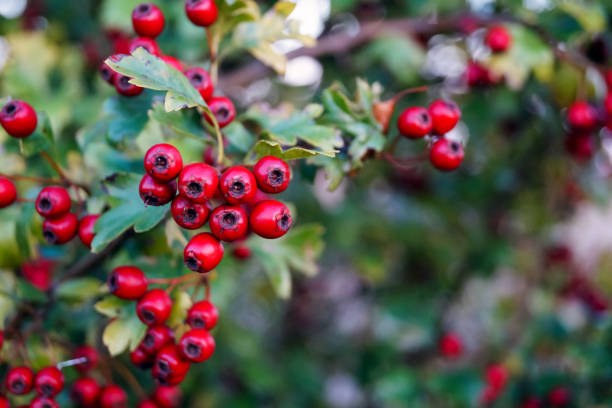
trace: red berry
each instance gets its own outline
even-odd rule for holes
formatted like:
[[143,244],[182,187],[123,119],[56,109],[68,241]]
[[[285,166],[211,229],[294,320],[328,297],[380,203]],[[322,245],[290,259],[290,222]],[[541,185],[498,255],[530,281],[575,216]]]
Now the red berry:
[[139,301],[137,305],[137,312],[138,316],[143,323],[150,326],[163,323],[167,320],[170,315],[172,306],[172,302],[168,294],[163,289],[152,289],[145,294]]
[[143,88],[142,88],[129,82],[131,78],[123,75],[117,74],[114,78],[114,85],[118,93],[124,96],[129,96],[129,97],[138,95],[143,92]]
[[463,347],[461,339],[458,334],[454,333],[447,333],[440,339],[439,348],[441,353],[444,357],[453,358],[461,356],[463,351]]
[[100,394],[100,388],[97,382],[90,378],[80,378],[75,380],[71,389],[70,396],[77,406],[84,408],[91,407],[95,407],[97,404],[98,398]]
[[17,100],[12,100],[5,105],[0,112],[0,124],[10,136],[17,138],[24,138],[32,134],[36,130],[37,124],[37,116],[35,110],[30,105],[25,102]]
[[127,408],[127,395],[123,389],[116,385],[109,385],[102,389],[98,403],[100,408]]
[[150,369],[153,365],[154,356],[147,353],[140,346],[133,350],[130,354],[130,359],[133,364],[142,369]]
[[145,401],[140,402],[137,407],[138,408],[158,408],[158,406],[153,402],[149,400],[145,400]]
[[184,69],[181,62],[176,58],[172,56],[167,55],[163,55],[159,57],[167,64],[181,72],[185,71],[184,70]]
[[591,134],[587,133],[577,133],[575,134],[569,134],[566,139],[565,144],[566,149],[573,159],[580,163],[583,163],[591,159],[595,153],[595,143]]
[[521,404],[520,408],[541,408],[541,404],[540,400],[536,397],[529,397]]
[[167,204],[176,196],[177,184],[175,180],[166,183],[158,181],[148,174],[145,174],[142,179],[139,186],[140,197],[146,205],[157,206],[161,206]]
[[21,273],[25,279],[26,279],[35,287],[42,291],[46,291],[50,288],[53,270],[55,265],[53,261],[43,258],[35,259],[22,264],[21,269]]
[[0,396],[0,408],[10,408],[10,403],[8,399],[2,396]]
[[200,94],[205,101],[212,97],[214,89],[213,83],[210,77],[208,72],[202,68],[198,67],[195,67],[190,69],[185,72],[186,77],[188,78],[191,84]]
[[139,299],[141,297],[145,294],[148,288],[148,282],[146,276],[142,270],[133,266],[119,266],[114,269],[110,275],[107,283],[112,294],[119,298],[129,300]]
[[4,208],[12,204],[16,200],[17,196],[17,191],[13,182],[9,179],[4,177],[0,177],[0,208]]
[[210,216],[209,225],[212,233],[219,239],[223,241],[234,241],[243,237],[246,235],[248,228],[248,224],[247,215],[243,208],[239,206],[221,205],[213,210]]
[[89,371],[93,369],[97,366],[99,359],[98,353],[96,349],[90,346],[85,345],[80,347],[75,350],[72,356],[73,359],[82,358],[86,358],[88,362],[75,365],[75,367],[79,372],[84,373]]
[[233,166],[224,171],[219,181],[221,193],[222,193],[226,201],[231,204],[240,204],[249,202],[255,195],[257,190],[257,183],[254,175],[247,168],[240,166]]
[[233,256],[239,260],[243,261],[248,259],[252,257],[252,252],[250,248],[246,246],[240,245],[242,246],[235,247],[232,251]]
[[506,369],[503,365],[499,364],[494,364],[487,367],[486,372],[486,381],[493,389],[498,390],[504,388],[507,382],[508,378],[508,374]]
[[429,113],[425,108],[419,107],[410,107],[403,111],[398,118],[398,128],[401,134],[406,137],[415,139],[416,138],[420,138],[425,136],[431,132],[433,128],[433,122]]
[[215,326],[218,320],[218,311],[214,304],[206,300],[202,300],[192,305],[187,314],[186,322],[192,329],[201,329],[212,330]]
[[180,196],[174,199],[171,206],[171,211],[173,218],[177,224],[183,228],[192,230],[200,228],[207,222],[210,211],[209,204],[207,203],[203,204],[199,204]]
[[164,346],[169,343],[174,342],[174,333],[168,326],[164,325],[156,325],[148,328],[147,332],[141,343],[139,347],[146,353],[150,354],[155,354]]
[[102,62],[99,69],[100,74],[102,79],[106,82],[112,85],[114,85],[115,76],[118,74],[104,62]]
[[213,197],[218,186],[219,178],[215,169],[207,164],[201,163],[194,163],[184,167],[179,176],[178,183],[179,193],[184,197],[197,203],[203,204]]
[[191,270],[202,273],[208,272],[215,268],[220,262],[222,260],[224,251],[222,243],[210,233],[200,233],[191,238],[191,239],[184,249],[184,263]]
[[264,156],[256,163],[253,169],[253,173],[257,182],[259,189],[267,193],[275,194],[285,191],[289,184],[290,183],[291,173],[289,165],[282,159],[272,156]]
[[63,373],[55,366],[50,366],[42,369],[38,372],[35,378],[35,387],[38,394],[48,397],[54,397],[64,388],[65,380]]
[[501,391],[490,386],[486,386],[482,391],[480,397],[480,401],[483,405],[487,406],[495,402],[495,401],[499,396]]
[[43,396],[38,396],[32,400],[29,406],[29,408],[59,408],[59,405],[51,398],[50,398]]
[[177,408],[181,405],[182,395],[180,388],[173,386],[167,387],[161,386],[156,388],[152,395],[153,399],[157,404],[161,408]]
[[181,355],[186,359],[194,363],[201,363],[209,359],[215,351],[215,342],[213,337],[204,329],[192,329],[183,335],[179,343]]
[[[232,102],[229,98],[225,97],[212,97],[207,99],[207,103],[218,124],[220,128],[223,128],[230,124],[234,119],[236,115],[236,111],[234,106]],[[213,125],[213,122],[209,114],[205,112],[204,117],[208,122],[209,124]]]
[[186,0],[185,9],[187,16],[192,23],[197,26],[206,27],[210,26],[216,21],[218,13],[218,9],[214,0]]
[[133,53],[136,49],[140,48],[144,48],[148,53],[157,56],[161,54],[158,44],[153,39],[145,37],[139,37],[134,39],[130,42],[129,49],[130,53]]
[[461,117],[461,113],[457,105],[451,101],[439,99],[433,102],[429,107],[429,111],[433,124],[433,130],[437,135],[442,135],[453,129],[456,125]]
[[597,113],[593,107],[584,101],[576,101],[567,109],[567,121],[570,127],[575,130],[585,131],[589,131],[593,129],[597,123]]
[[87,215],[81,219],[79,223],[78,229],[78,233],[79,237],[83,244],[89,248],[91,248],[91,243],[95,237],[94,228],[95,224],[99,217],[99,215]]
[[4,334],[3,330],[0,330],[0,350],[2,349],[4,338]]
[[263,192],[259,189],[258,188],[255,194],[252,199],[247,202],[247,207],[249,207],[249,210],[246,211],[250,214],[250,207],[251,208],[255,207],[259,202],[272,199],[267,194]]
[[164,16],[161,10],[155,5],[151,3],[142,3],[134,8],[132,15],[132,22],[134,30],[138,35],[146,37],[154,38],[158,36],[163,30],[165,22]]
[[163,143],[152,146],[145,155],[144,162],[145,171],[158,181],[164,182],[168,182],[176,178],[183,168],[183,161],[180,152],[173,145]]
[[551,407],[562,407],[568,405],[570,401],[570,392],[567,388],[563,387],[556,387],[549,392],[548,397],[548,401]]
[[290,212],[286,205],[276,200],[266,200],[259,203],[253,208],[249,217],[249,224],[253,232],[262,237],[272,239],[281,237],[287,233],[291,227],[293,222]]
[[435,168],[444,171],[450,171],[459,167],[464,157],[464,151],[463,147],[460,143],[443,138],[441,138],[435,141],[430,150],[430,161]]
[[36,211],[42,216],[46,218],[58,218],[66,214],[70,210],[71,200],[68,192],[63,187],[51,186],[42,189],[38,195],[36,201]]
[[179,347],[173,344],[168,344],[161,349],[156,356],[153,371],[153,377],[163,385],[176,385],[182,381],[190,367],[190,363],[181,356]]
[[609,91],[612,91],[612,69],[609,69],[605,74],[605,81],[607,85]]
[[30,392],[33,386],[34,379],[34,375],[32,371],[29,367],[22,366],[10,369],[7,373],[5,379],[5,383],[7,390],[13,394],[17,395],[21,395],[26,394]]
[[604,100],[604,106],[606,113],[608,117],[612,117],[612,92],[611,92],[607,94],[605,99]]
[[507,28],[501,25],[497,25],[489,28],[486,35],[485,40],[485,44],[490,48],[492,52],[497,53],[504,52],[509,49],[512,44],[513,40],[511,35]]
[[60,245],[69,242],[77,234],[78,222],[76,215],[72,213],[67,213],[59,218],[47,219],[43,222],[42,231],[44,238],[49,244],[56,245]]

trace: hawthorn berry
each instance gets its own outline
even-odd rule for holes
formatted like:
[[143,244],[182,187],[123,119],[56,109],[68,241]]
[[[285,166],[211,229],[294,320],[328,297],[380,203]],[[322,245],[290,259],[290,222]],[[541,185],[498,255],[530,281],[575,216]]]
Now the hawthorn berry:
[[119,266],[112,271],[107,282],[111,293],[115,296],[121,299],[131,300],[138,299],[146,293],[148,288],[148,282],[145,274],[141,269],[133,266]]
[[513,40],[511,34],[505,26],[501,25],[496,25],[489,28],[486,34],[485,39],[485,44],[490,48],[493,53],[499,53],[504,52],[508,50],[512,44]]
[[0,396],[0,408],[10,408],[10,403],[8,399],[2,396]]
[[151,355],[156,353],[164,346],[169,343],[174,342],[174,332],[168,326],[164,325],[156,325],[148,328],[148,329],[139,347],[146,353]]
[[240,206],[222,205],[213,210],[210,216],[209,225],[212,233],[220,240],[229,242],[234,241],[243,237],[246,235],[248,228],[248,222],[247,215],[244,209]]
[[200,233],[191,238],[184,250],[184,262],[187,267],[193,271],[201,273],[209,272],[217,266],[222,260],[224,251],[222,243],[210,233]]
[[163,385],[175,385],[181,382],[189,369],[190,363],[182,357],[179,346],[172,344],[168,344],[161,349],[156,356],[153,371],[153,377]]
[[219,178],[215,169],[207,164],[201,163],[194,163],[184,167],[178,178],[178,184],[179,194],[188,199],[196,203],[203,204],[213,197],[217,188],[219,182]]
[[21,271],[22,276],[27,280],[35,287],[42,291],[46,291],[50,288],[53,270],[55,263],[49,259],[41,258],[39,259],[35,259],[22,264]]
[[38,396],[32,400],[29,406],[29,408],[59,408],[59,405],[51,398],[50,398],[43,396]]
[[165,24],[165,19],[163,13],[157,6],[152,3],[142,3],[135,7],[132,13],[132,22],[134,30],[138,35],[146,37],[155,38],[162,32]]
[[207,300],[203,300],[193,304],[187,314],[186,322],[192,329],[203,329],[210,330],[214,328],[218,320],[218,311],[214,304]]
[[147,37],[137,37],[130,42],[129,48],[129,52],[132,53],[139,48],[143,48],[150,54],[157,56],[161,55],[159,47],[155,40]]
[[116,74],[113,80],[114,85],[118,93],[124,96],[128,96],[129,97],[139,95],[144,89],[140,87],[129,82],[132,79],[129,77],[124,75]]
[[464,151],[463,147],[459,142],[446,139],[447,138],[440,138],[434,142],[430,149],[430,161],[435,168],[444,171],[450,171],[459,167],[464,157]]
[[10,136],[17,138],[24,138],[32,134],[36,130],[37,124],[37,116],[35,111],[28,103],[18,100],[13,100],[4,105],[4,106],[0,112],[0,124]]
[[548,402],[551,407],[563,407],[569,404],[571,395],[569,390],[564,387],[556,387],[549,391],[547,398]]
[[[102,79],[106,82],[112,85],[114,85],[114,81],[117,74],[110,66],[103,61],[100,66],[99,71]],[[119,56],[115,58],[119,59]]]
[[520,407],[521,408],[541,408],[542,405],[540,400],[536,397],[529,397],[525,400],[524,400]]
[[158,407],[153,401],[149,400],[145,400],[145,401],[140,402],[137,407],[138,408],[158,408]]
[[270,239],[278,238],[286,234],[292,226],[293,221],[289,210],[284,203],[274,200],[264,200],[256,205],[252,210],[249,219],[249,224],[253,232],[262,237]]
[[85,216],[79,221],[78,232],[79,237],[82,243],[89,248],[91,248],[91,243],[95,237],[94,228],[95,224],[99,217],[99,215],[90,215]]
[[213,337],[205,329],[191,329],[182,336],[179,343],[180,354],[186,359],[194,363],[201,363],[209,359],[215,351],[215,342]]
[[37,212],[42,216],[46,218],[57,218],[62,216],[70,210],[71,200],[68,192],[64,188],[56,186],[50,186],[42,189],[37,197],[35,205]]
[[290,183],[291,173],[289,165],[282,159],[272,156],[264,156],[256,163],[253,169],[253,172],[259,189],[264,192],[274,194],[285,191]]
[[75,365],[75,367],[80,373],[85,373],[93,369],[97,366],[99,360],[99,356],[97,350],[90,346],[86,345],[80,347],[75,350],[72,356],[73,359],[86,358],[87,362]]
[[437,135],[442,135],[453,129],[459,121],[461,113],[457,105],[452,101],[439,99],[433,102],[429,107],[429,111],[433,124],[433,130]]
[[159,57],[159,58],[172,67],[176,69],[182,73],[184,69],[181,62],[176,58],[172,56],[167,55],[163,55]]
[[506,369],[503,365],[499,364],[494,364],[487,367],[485,377],[487,382],[493,389],[498,390],[504,388],[507,383],[508,379],[508,374]]
[[220,189],[226,201],[231,204],[241,204],[249,202],[254,196],[257,190],[257,183],[255,177],[252,172],[245,167],[241,166],[233,166],[224,171],[219,180]]
[[246,204],[248,208],[246,212],[250,214],[250,209],[254,207],[260,202],[262,201],[272,199],[267,194],[263,192],[259,189],[257,189],[255,194],[252,199],[247,202]]
[[171,207],[171,211],[173,218],[177,224],[183,228],[192,230],[200,228],[207,222],[210,211],[209,203],[201,204],[196,203],[186,198],[179,196],[173,200]]
[[580,163],[583,163],[589,160],[594,156],[596,148],[593,136],[587,132],[579,132],[574,134],[570,133],[567,137],[565,143],[565,147],[567,151],[572,157],[575,160]]
[[63,373],[56,366],[50,366],[42,369],[37,373],[34,382],[37,393],[40,395],[48,397],[53,397],[59,393],[64,388],[65,380]]
[[[223,128],[230,124],[234,119],[236,115],[236,111],[234,105],[230,99],[226,97],[210,97],[207,101],[208,106],[216,120],[220,128]],[[213,121],[209,114],[205,112],[204,117],[208,122],[209,124],[213,125]]]
[[189,80],[191,84],[200,94],[204,100],[208,100],[212,97],[214,89],[213,83],[210,77],[208,72],[202,68],[198,67],[195,67],[185,71],[185,75]]
[[145,171],[158,181],[164,182],[168,182],[176,178],[183,168],[183,161],[180,152],[173,146],[169,144],[163,143],[152,146],[146,153],[144,159],[144,163]]
[[458,334],[454,333],[447,333],[440,339],[439,348],[440,352],[444,357],[451,358],[455,358],[461,356],[463,349],[463,345],[461,339]]
[[47,242],[52,245],[60,245],[69,242],[77,234],[78,220],[75,214],[71,213],[67,213],[58,218],[47,219],[43,222],[42,229],[43,236]]
[[603,102],[603,105],[605,109],[606,113],[608,117],[612,117],[612,92],[611,92],[607,94]]
[[71,398],[77,406],[84,408],[89,407],[96,407],[100,392],[100,388],[97,382],[91,378],[84,377],[78,379],[73,382],[70,393]]
[[34,378],[34,374],[30,368],[25,366],[11,368],[7,373],[5,379],[5,384],[8,391],[13,394],[17,395],[21,395],[26,394],[30,392],[33,386]]
[[168,318],[170,314],[172,306],[172,302],[168,294],[163,289],[152,289],[143,295],[137,304],[137,314],[141,321],[147,325],[151,326],[164,323]]
[[482,87],[491,85],[496,82],[491,73],[487,68],[478,63],[473,61],[469,61],[466,70],[464,74],[465,81],[469,87]]
[[433,127],[433,122],[429,113],[425,108],[419,107],[410,107],[403,111],[398,118],[398,129],[403,136],[414,139],[424,137],[432,131]]
[[105,387],[101,390],[100,397],[98,402],[99,408],[127,408],[127,395],[123,389],[116,385],[110,385]]
[[175,197],[177,189],[177,184],[175,180],[166,183],[158,181],[148,174],[145,174],[140,182],[139,189],[140,196],[145,205],[160,206],[167,204]]
[[9,179],[4,177],[0,177],[0,208],[4,208],[7,207],[16,201],[17,197],[17,191],[15,186],[13,182]]
[[232,255],[239,260],[242,261],[249,259],[252,255],[252,251],[249,247],[242,245],[235,247],[232,251]]
[[597,111],[590,105],[586,102],[580,100],[573,103],[567,110],[567,120],[568,124],[572,129],[582,131],[589,131],[593,129],[597,123]]
[[153,366],[153,362],[154,356],[145,352],[142,347],[139,346],[134,350],[130,354],[130,359],[133,364],[142,369],[148,369]]
[[161,408],[177,408],[181,405],[182,395],[180,388],[173,386],[159,386],[153,391],[152,397],[156,404]]
[[218,13],[218,9],[214,0],[186,0],[185,9],[187,16],[192,23],[197,26],[206,27],[210,26],[216,21]]

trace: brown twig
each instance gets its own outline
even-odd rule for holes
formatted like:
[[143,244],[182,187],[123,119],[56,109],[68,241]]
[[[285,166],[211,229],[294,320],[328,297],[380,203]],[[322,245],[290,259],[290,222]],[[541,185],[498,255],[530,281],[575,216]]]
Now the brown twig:
[[71,185],[76,188],[80,188],[84,190],[88,195],[91,195],[91,191],[88,186],[74,181],[67,177],[65,173],[57,163],[47,152],[43,151],[41,155],[46,162],[51,166],[61,179],[60,183],[58,183]]
[[141,399],[146,399],[146,394],[144,390],[136,378],[131,371],[116,359],[110,359],[111,364],[113,367],[126,381],[139,397]]

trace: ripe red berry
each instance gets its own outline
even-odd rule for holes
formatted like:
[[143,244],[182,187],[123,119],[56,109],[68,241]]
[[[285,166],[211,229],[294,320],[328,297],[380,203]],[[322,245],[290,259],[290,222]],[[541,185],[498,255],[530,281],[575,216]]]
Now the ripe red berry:
[[153,371],[153,377],[163,385],[176,385],[182,381],[190,367],[190,363],[182,357],[178,346],[173,344],[168,344],[161,349],[156,356]]
[[132,15],[132,22],[134,30],[138,35],[146,37],[154,38],[158,36],[163,30],[165,22],[164,16],[161,10],[155,5],[151,3],[142,3],[134,8]]
[[172,306],[172,302],[168,294],[163,289],[152,289],[145,294],[139,301],[137,305],[137,312],[138,316],[142,322],[149,326],[151,326],[164,323],[168,318],[170,314]]
[[42,189],[38,195],[36,201],[36,211],[42,216],[46,218],[57,218],[62,216],[70,210],[71,200],[68,192],[64,188],[56,186],[50,186]]
[[88,362],[75,365],[75,367],[79,372],[84,373],[89,371],[93,369],[97,366],[99,359],[98,353],[96,349],[90,346],[86,345],[80,347],[75,350],[72,356],[73,359],[82,358],[86,358]]
[[551,407],[563,407],[569,404],[571,395],[569,390],[564,387],[556,387],[549,392],[548,397],[548,401]]
[[17,100],[13,100],[4,105],[4,106],[0,112],[0,124],[10,136],[17,138],[24,138],[32,134],[36,130],[37,124],[37,116],[35,110],[30,105],[25,102]]
[[127,408],[127,395],[123,389],[116,385],[109,385],[102,389],[98,403],[100,408]]
[[293,221],[289,210],[284,203],[274,200],[266,200],[259,203],[253,208],[249,217],[249,224],[253,232],[262,237],[271,239],[278,238],[286,234],[292,226]]
[[[234,106],[232,102],[229,98],[225,97],[212,97],[207,99],[207,103],[218,124],[220,128],[223,128],[230,124],[234,119],[236,115],[236,111]],[[205,111],[204,117],[208,122],[209,124],[213,125],[212,118]]]
[[159,57],[167,64],[181,72],[185,71],[184,70],[184,69],[181,62],[176,58],[172,56],[167,55],[163,55]]
[[144,159],[144,163],[145,171],[157,180],[163,182],[168,182],[176,178],[183,168],[183,161],[180,152],[173,145],[163,143],[152,146],[146,153]]
[[207,300],[203,300],[193,304],[188,311],[186,322],[192,329],[201,329],[212,330],[215,326],[218,320],[218,311],[214,304]]
[[180,388],[173,386],[168,387],[164,386],[158,386],[154,391],[152,397],[155,402],[161,408],[177,408],[181,405],[182,395]]
[[242,245],[235,247],[232,251],[233,256],[239,260],[242,261],[249,259],[252,255],[252,251],[249,247]]
[[139,347],[146,353],[150,354],[155,354],[164,346],[169,343],[174,342],[174,332],[168,326],[164,325],[156,325],[148,328],[147,332],[144,337]]
[[201,163],[194,163],[184,167],[179,176],[178,183],[179,193],[184,197],[194,202],[202,204],[206,202],[213,197],[217,188],[219,182],[219,178],[215,169],[207,164]]
[[525,400],[524,400],[520,407],[521,408],[541,408],[541,404],[540,400],[536,397],[529,397]]
[[91,243],[95,237],[94,228],[95,224],[99,217],[99,215],[87,215],[81,219],[79,223],[78,229],[78,233],[79,237],[83,244],[89,248],[91,248]]
[[144,48],[148,53],[157,56],[161,54],[159,47],[155,40],[145,37],[137,37],[130,42],[129,49],[130,53],[133,53],[136,49],[140,48]]
[[114,76],[114,85],[118,93],[124,96],[128,96],[129,97],[139,95],[144,89],[129,82],[131,78],[127,76],[118,74]]
[[398,118],[398,129],[403,136],[414,139],[424,137],[432,131],[433,127],[433,122],[429,113],[425,108],[419,107],[410,107],[403,111]]
[[17,196],[17,191],[13,182],[9,179],[4,177],[0,177],[0,208],[4,208],[12,204],[16,200]]
[[226,201],[231,204],[239,204],[246,203],[252,199],[256,193],[257,189],[257,183],[254,175],[247,168],[240,166],[233,166],[224,171],[219,181],[220,185],[220,189]]
[[451,358],[455,358],[461,356],[463,349],[463,345],[461,339],[458,334],[454,333],[447,333],[440,339],[439,348],[440,352],[444,357]]
[[112,85],[114,85],[114,81],[117,74],[114,70],[103,61],[100,66],[99,71],[102,79],[106,82]]
[[272,156],[264,156],[256,163],[253,169],[253,173],[256,179],[258,188],[267,193],[275,194],[285,191],[290,182],[291,174],[289,165],[282,159]]
[[213,210],[210,216],[209,225],[212,233],[220,240],[229,242],[234,241],[243,237],[246,235],[248,228],[248,222],[247,215],[244,209],[240,206],[222,205]]
[[22,366],[11,368],[7,373],[5,379],[5,384],[8,391],[13,394],[17,395],[21,395],[26,394],[30,392],[33,386],[34,379],[34,375],[32,371],[29,367]]
[[433,102],[429,107],[429,111],[433,124],[433,130],[437,135],[442,135],[453,129],[456,125],[461,117],[461,113],[457,105],[451,101],[439,99]]
[[208,72],[202,68],[198,67],[195,67],[190,69],[185,72],[186,77],[188,78],[191,84],[200,94],[205,101],[212,97],[214,89],[213,83],[210,77]]
[[443,138],[441,138],[435,141],[430,150],[430,161],[435,168],[444,171],[450,171],[459,167],[464,157],[464,151],[463,147],[460,143]]
[[148,354],[140,346],[133,350],[130,354],[130,359],[133,364],[140,368],[144,370],[149,369],[153,366],[154,355]]
[[59,405],[51,398],[50,398],[43,396],[38,396],[32,400],[29,406],[29,408],[59,408]]
[[208,272],[215,268],[220,262],[222,260],[224,251],[222,243],[210,233],[201,233],[194,236],[185,247],[184,252],[184,262],[187,267],[193,271],[203,273]]
[[47,242],[52,245],[60,245],[69,242],[77,234],[78,220],[76,216],[72,213],[67,213],[58,218],[46,219],[43,223],[42,230],[43,236]]
[[566,149],[573,159],[579,163],[583,163],[591,159],[595,153],[595,148],[596,150],[594,139],[590,133],[578,132],[580,133],[572,133],[568,134],[565,143]]
[[107,283],[112,294],[119,298],[129,300],[139,299],[141,297],[145,294],[148,288],[148,282],[146,276],[142,270],[133,266],[119,266],[114,269],[110,275]]
[[209,359],[215,351],[215,342],[213,337],[204,329],[192,329],[184,334],[179,342],[179,346],[181,354],[184,358],[194,363],[200,363]]
[[177,184],[175,180],[173,180],[167,183],[158,181],[148,174],[145,174],[140,182],[139,189],[140,196],[145,205],[160,206],[167,204],[176,196]]
[[174,199],[171,206],[171,211],[173,218],[177,224],[183,228],[192,230],[200,228],[207,222],[210,211],[209,203],[201,204],[196,203],[186,198],[179,196]]
[[609,92],[604,100],[603,104],[608,118],[612,117],[612,92]]
[[508,378],[508,374],[506,369],[503,365],[499,364],[494,364],[487,367],[485,376],[487,382],[493,389],[498,390],[504,388],[507,382]]
[[211,25],[216,21],[218,13],[218,9],[214,0],[186,0],[185,6],[186,14],[190,21],[196,26],[207,27]]
[[485,67],[478,63],[473,61],[469,61],[465,72],[464,77],[466,82],[469,87],[482,87],[492,85],[495,81],[492,76],[490,71]]
[[158,407],[155,403],[150,400],[147,400],[140,402],[137,407],[138,408],[158,408]]
[[34,381],[36,390],[38,394],[48,397],[53,397],[59,393],[64,388],[65,380],[63,373],[55,366],[49,366],[40,370],[37,374]]
[[2,396],[0,396],[0,408],[10,408],[10,403],[8,399]]
[[597,113],[595,109],[585,101],[576,101],[567,109],[567,120],[568,124],[572,129],[582,131],[589,131],[593,129],[597,123]]
[[489,28],[485,37],[485,44],[490,48],[492,52],[497,53],[504,52],[508,50],[512,44],[513,40],[511,35],[507,28],[501,25],[496,25]]

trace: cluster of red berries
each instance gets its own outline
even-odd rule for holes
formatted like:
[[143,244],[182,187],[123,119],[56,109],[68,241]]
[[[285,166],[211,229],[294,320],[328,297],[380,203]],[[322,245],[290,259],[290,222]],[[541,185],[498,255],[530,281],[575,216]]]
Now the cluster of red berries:
[[[140,184],[140,196],[146,205],[160,206],[172,201],[171,212],[176,223],[183,228],[191,230],[202,228],[208,220],[211,233],[205,232],[195,235],[184,248],[184,262],[191,270],[203,273],[208,272],[215,268],[223,258],[224,250],[221,241],[232,242],[244,238],[250,230],[262,237],[272,239],[282,237],[292,226],[292,217],[286,205],[276,200],[269,200],[264,193],[280,193],[288,187],[291,177],[290,168],[286,162],[273,156],[262,157],[253,167],[252,171],[243,166],[233,166],[226,169],[219,175],[215,168],[205,163],[194,163],[183,167],[183,161],[179,151],[174,146],[167,144],[158,144],[149,149],[144,158],[144,165],[146,172]],[[217,201],[218,205],[211,211],[210,200]]]
[[589,160],[595,152],[595,148],[594,133],[603,126],[612,129],[612,91],[604,99],[602,106],[598,108],[583,100],[578,100],[568,107],[566,114],[567,133],[566,146],[567,151],[579,162],[583,162]]
[[[487,47],[495,54],[503,53],[509,50],[512,45],[513,41],[512,35],[504,25],[494,25],[489,27],[485,35],[484,42]],[[500,78],[496,77],[492,72],[477,61],[470,61],[465,72],[465,78],[468,86],[473,87],[494,85],[499,82]]]
[[464,157],[464,149],[461,143],[446,138],[445,134],[452,130],[460,120],[461,113],[457,105],[451,101],[439,99],[433,102],[428,109],[416,106],[405,109],[399,116],[397,125],[399,130],[402,135],[410,139],[418,139],[429,135],[433,136],[430,141],[429,159],[433,166],[439,170],[450,171],[459,167]]
[[[5,387],[8,392],[15,395],[23,395],[28,394],[34,389],[37,395],[33,398],[29,405],[30,408],[55,408],[60,406],[54,401],[54,397],[63,389],[65,382],[64,376],[60,369],[54,366],[45,367],[35,374],[32,369],[26,366],[11,367],[7,373],[5,379]],[[0,397],[0,407],[10,407],[8,400],[4,397]]]

